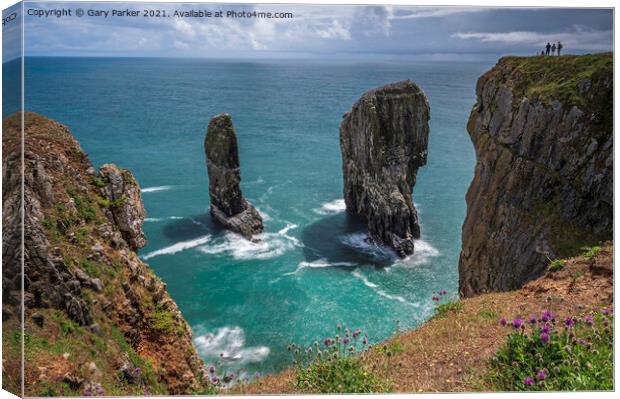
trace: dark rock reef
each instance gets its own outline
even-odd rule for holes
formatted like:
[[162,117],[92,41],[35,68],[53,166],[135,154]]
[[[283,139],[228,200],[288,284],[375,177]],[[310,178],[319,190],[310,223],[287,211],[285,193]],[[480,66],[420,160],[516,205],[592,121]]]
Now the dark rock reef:
[[[85,396],[92,385],[102,386],[107,395],[189,394],[203,387],[204,365],[193,347],[191,331],[163,283],[138,257],[136,250],[147,243],[141,228],[145,215],[138,183],[130,172],[113,165],[104,165],[98,174],[76,140],[65,126],[34,113],[24,113],[24,138],[24,285],[21,284],[20,163],[21,114],[14,114],[3,121],[3,359],[3,388],[21,394],[20,303],[23,299],[29,361],[24,364],[25,396]],[[118,379],[121,371],[128,368],[136,375],[134,380]]]
[[211,118],[204,143],[209,180],[209,191],[211,202],[211,214],[219,223],[251,240],[254,235],[260,234],[263,230],[263,223],[262,218],[256,209],[243,197],[240,187],[240,169],[236,134],[233,125],[231,116],[227,114],[220,114]]
[[552,57],[503,57],[496,66],[482,76],[477,83],[477,103],[471,113],[467,128],[475,148],[477,159],[475,175],[467,194],[467,215],[463,225],[462,248],[459,265],[460,294],[466,297],[487,291],[504,291],[518,288],[542,274],[551,260],[577,254],[583,246],[593,245],[613,237],[613,63],[611,54]]
[[408,80],[383,86],[365,93],[345,115],[340,127],[340,145],[343,159],[344,197],[348,212],[364,219],[367,223],[370,237],[377,242],[390,246],[402,257],[414,253],[414,239],[419,238],[420,234],[417,212],[412,201],[412,193],[418,168],[426,164],[429,127],[429,106],[425,93],[414,83]]

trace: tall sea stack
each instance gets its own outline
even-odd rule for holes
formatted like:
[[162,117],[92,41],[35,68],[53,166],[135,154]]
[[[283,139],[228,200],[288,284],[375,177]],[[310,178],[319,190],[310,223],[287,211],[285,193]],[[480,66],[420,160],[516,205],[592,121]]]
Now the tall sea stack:
[[344,195],[347,211],[364,219],[367,223],[370,237],[377,242],[390,246],[402,257],[414,253],[414,239],[421,237],[417,213],[412,201],[412,194],[418,168],[426,164],[429,127],[429,105],[425,94],[418,85],[408,80],[383,86],[365,93],[344,116],[340,128],[340,143],[343,161]]
[[613,237],[613,61],[611,53],[594,55],[551,57],[506,57],[480,78],[477,84],[477,103],[471,113],[467,128],[475,148],[477,159],[475,175],[467,194],[467,214],[463,227],[463,243],[459,266],[460,295],[467,297],[488,291],[503,291],[515,289],[542,274],[551,260],[579,254],[584,246],[590,246]]
[[215,219],[223,225],[251,240],[254,235],[260,234],[263,230],[262,218],[256,209],[243,197],[240,187],[240,169],[236,134],[233,125],[231,116],[227,114],[220,114],[211,118],[204,143],[209,180],[209,191],[211,202],[211,213]]

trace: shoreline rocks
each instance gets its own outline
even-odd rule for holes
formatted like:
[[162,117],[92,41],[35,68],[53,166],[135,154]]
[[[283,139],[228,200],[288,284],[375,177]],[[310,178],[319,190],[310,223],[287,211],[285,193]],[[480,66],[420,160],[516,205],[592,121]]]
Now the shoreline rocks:
[[343,162],[344,194],[347,211],[364,219],[367,224],[370,238],[394,249],[399,256],[404,257],[414,252],[414,239],[421,237],[417,213],[412,200],[412,191],[416,181],[417,169],[426,164],[429,128],[429,105],[425,93],[412,81],[407,80],[383,86],[365,93],[344,116],[340,128],[340,144]]
[[240,186],[240,170],[237,140],[231,116],[227,114],[220,114],[211,118],[205,139],[204,144],[209,182],[209,191],[211,202],[211,214],[218,222],[231,230],[240,234],[248,240],[253,240],[253,236],[262,233],[264,228],[262,218],[256,209],[243,197]]

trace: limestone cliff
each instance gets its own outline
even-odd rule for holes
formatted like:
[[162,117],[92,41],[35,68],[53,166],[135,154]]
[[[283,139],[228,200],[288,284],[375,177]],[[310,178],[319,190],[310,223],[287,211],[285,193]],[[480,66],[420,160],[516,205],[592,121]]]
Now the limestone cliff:
[[477,83],[477,102],[471,113],[467,128],[475,148],[477,160],[475,175],[467,194],[467,214],[463,227],[463,243],[459,266],[460,291],[464,297],[487,291],[503,291],[517,288],[542,274],[552,259],[574,255],[582,246],[594,244],[613,237],[613,67],[611,54],[526,58],[512,57],[502,58],[496,66],[482,76]]
[[21,226],[19,222],[20,186],[20,113],[3,120],[3,325],[3,387],[20,395],[20,301],[23,293],[24,313],[25,396],[100,395],[188,394],[201,389],[204,365],[193,347],[191,331],[176,305],[167,292],[166,287],[138,257],[135,251],[147,243],[141,227],[145,214],[140,195],[140,187],[130,172],[113,165],[103,165],[98,174],[76,140],[65,126],[33,113],[25,113],[24,180],[24,286],[21,290],[20,259]]
[[204,143],[209,180],[209,191],[211,202],[211,214],[218,222],[249,239],[263,231],[263,225],[262,218],[256,209],[243,197],[240,187],[240,169],[236,134],[233,125],[231,116],[227,114],[220,114],[211,118]]
[[374,240],[392,247],[400,257],[414,253],[414,239],[421,237],[417,213],[412,201],[412,194],[418,168],[426,164],[429,127],[429,106],[425,93],[412,81],[402,81],[374,89],[364,94],[344,116],[340,128],[340,144],[343,162],[344,196],[348,213],[359,216],[367,222],[370,237]]

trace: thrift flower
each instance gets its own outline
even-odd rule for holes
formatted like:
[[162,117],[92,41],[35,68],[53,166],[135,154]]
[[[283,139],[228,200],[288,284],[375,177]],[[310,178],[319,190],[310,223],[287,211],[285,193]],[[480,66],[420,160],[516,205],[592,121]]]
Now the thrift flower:
[[589,325],[593,325],[594,323],[593,317],[591,316],[586,316],[585,318],[584,316],[584,321]]
[[346,336],[343,340],[343,342],[345,345],[348,344],[349,340],[348,336],[347,338]]
[[546,377],[546,373],[543,371],[539,371],[537,375],[535,376],[540,380],[544,380]]
[[547,323],[542,327],[541,332],[548,333],[552,330],[550,329],[552,329],[550,324]]
[[537,319],[536,316],[532,315],[529,318],[529,323],[531,324],[535,324],[537,323]]
[[209,371],[210,373],[214,373],[215,369],[215,366],[214,365],[210,365],[209,367]]
[[545,332],[541,332],[540,337],[541,341],[545,343],[548,343],[550,340],[550,336],[549,334]]
[[507,324],[507,320],[503,317],[502,317],[499,322],[502,326],[506,326]]
[[523,382],[525,386],[530,386],[534,384],[534,378],[530,377],[526,377]]
[[541,321],[546,322],[555,320],[555,318],[552,312],[547,310],[543,312],[541,317]]
[[212,380],[213,384],[218,384],[219,380],[220,379],[216,376],[213,376],[211,380]]
[[261,374],[260,372],[256,371],[255,374],[255,378],[260,378]]
[[575,325],[575,321],[572,317],[568,317],[565,319],[565,323],[566,327],[570,327],[569,328]]
[[512,321],[512,325],[514,329],[517,329],[524,328],[523,320],[521,319],[515,319]]

